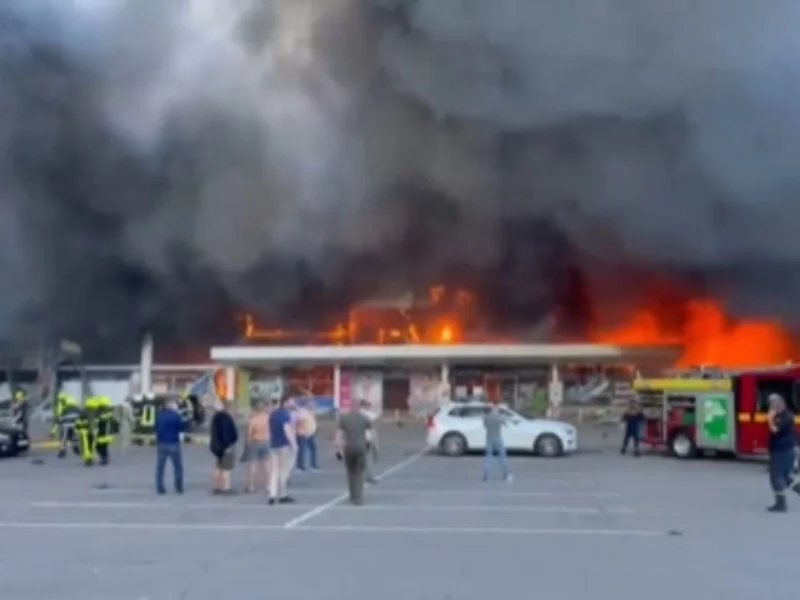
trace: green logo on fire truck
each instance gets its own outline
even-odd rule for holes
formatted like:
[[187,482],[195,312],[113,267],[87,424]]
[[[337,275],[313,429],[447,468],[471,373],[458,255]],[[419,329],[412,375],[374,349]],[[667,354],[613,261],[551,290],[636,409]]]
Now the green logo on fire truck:
[[704,398],[703,405],[703,430],[705,438],[710,441],[727,441],[730,435],[729,426],[729,399],[724,396],[713,396]]

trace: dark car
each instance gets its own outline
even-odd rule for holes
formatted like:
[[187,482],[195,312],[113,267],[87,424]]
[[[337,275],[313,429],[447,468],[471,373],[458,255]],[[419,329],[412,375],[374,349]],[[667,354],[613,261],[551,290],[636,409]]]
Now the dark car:
[[27,452],[30,448],[30,440],[27,434],[20,429],[12,426],[4,425],[0,425],[0,457],[12,457]]

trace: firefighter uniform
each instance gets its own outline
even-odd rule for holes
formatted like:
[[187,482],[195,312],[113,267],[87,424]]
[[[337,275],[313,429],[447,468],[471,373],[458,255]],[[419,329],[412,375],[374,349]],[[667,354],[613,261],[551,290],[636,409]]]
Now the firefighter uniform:
[[107,465],[109,461],[109,447],[113,442],[113,435],[116,431],[116,420],[112,403],[108,397],[102,396],[93,399],[93,405],[95,413],[94,432],[95,447],[100,460],[100,465]]
[[133,431],[134,437],[134,441],[141,443],[145,443],[153,437],[154,433],[155,419],[158,408],[156,398],[150,394],[134,399],[133,405],[134,421],[134,427]]
[[28,429],[28,401],[26,393],[24,390],[17,390],[14,394],[14,399],[12,412],[15,426],[27,433]]
[[80,414],[80,407],[75,399],[65,394],[60,394],[56,404],[54,417],[57,436],[59,443],[58,457],[63,459],[66,455],[71,444],[77,454],[80,454],[78,439],[75,434],[75,426]]
[[75,398],[63,391],[60,391],[57,396],[53,408],[53,420],[50,432],[51,438],[60,439],[60,431],[58,422],[60,417],[69,406],[74,406],[80,408],[79,404]]
[[94,436],[95,420],[94,398],[88,398],[83,406],[80,410],[74,426],[81,458],[86,466],[92,466],[94,463],[95,451],[95,440]]

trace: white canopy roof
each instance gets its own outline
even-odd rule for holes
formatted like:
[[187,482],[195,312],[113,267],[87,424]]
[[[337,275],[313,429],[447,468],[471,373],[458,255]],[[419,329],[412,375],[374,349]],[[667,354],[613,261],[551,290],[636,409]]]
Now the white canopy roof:
[[229,365],[251,366],[264,365],[283,366],[306,365],[382,365],[487,364],[508,365],[574,363],[635,363],[641,360],[655,360],[672,361],[678,357],[681,351],[680,346],[627,346],[600,344],[474,344],[430,345],[408,344],[403,345],[299,346],[241,346],[215,347],[211,349],[211,358],[214,362]]

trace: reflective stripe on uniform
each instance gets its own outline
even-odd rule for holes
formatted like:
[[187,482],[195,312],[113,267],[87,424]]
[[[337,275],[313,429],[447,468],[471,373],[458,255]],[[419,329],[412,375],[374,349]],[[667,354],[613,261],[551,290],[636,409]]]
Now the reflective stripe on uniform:
[[142,416],[141,414],[140,424],[144,427],[152,427],[155,423],[156,407],[152,405],[145,405],[142,410]]

